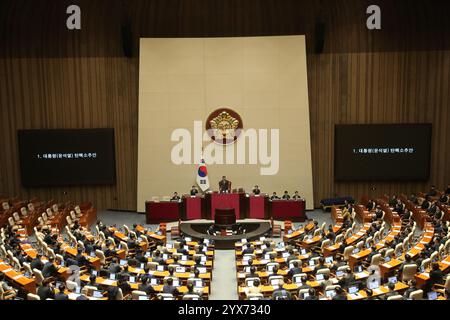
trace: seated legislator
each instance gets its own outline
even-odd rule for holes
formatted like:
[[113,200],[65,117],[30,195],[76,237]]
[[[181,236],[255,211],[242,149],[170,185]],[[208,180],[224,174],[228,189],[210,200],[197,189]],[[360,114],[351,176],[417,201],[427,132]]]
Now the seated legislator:
[[435,186],[434,185],[432,186],[431,187],[428,193],[427,192],[427,196],[432,197],[434,197],[438,195],[437,191]]
[[302,197],[300,196],[298,191],[295,191],[295,192],[292,198],[294,200],[302,200]]
[[197,186],[192,186],[191,190],[190,191],[190,195],[192,196],[196,196],[199,192],[197,188],[195,187]]
[[283,200],[290,200],[290,196],[288,192],[289,191],[284,191],[284,193],[282,197]]
[[445,188],[445,193],[446,195],[450,195],[450,184],[448,184],[446,190]]
[[180,201],[181,198],[180,197],[177,192],[174,192],[173,197],[172,195],[171,201]]
[[270,200],[278,200],[281,199],[277,196],[276,192],[273,192],[272,197],[271,195]]
[[261,192],[258,186],[259,185],[255,185],[254,189],[252,191],[253,194],[256,195],[260,195]]
[[219,181],[219,189],[220,193],[229,193],[231,189],[231,182],[225,178],[227,177],[225,176],[223,176],[221,181]]

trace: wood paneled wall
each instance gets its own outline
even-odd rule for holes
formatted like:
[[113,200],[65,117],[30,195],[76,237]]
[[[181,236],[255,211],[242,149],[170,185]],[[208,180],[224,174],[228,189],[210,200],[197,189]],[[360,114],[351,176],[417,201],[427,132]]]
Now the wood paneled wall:
[[[429,183],[335,183],[333,177],[334,124],[353,123],[432,122],[433,128],[431,182],[441,187],[450,181],[450,117],[449,113],[450,63],[450,18],[450,3],[445,0],[384,0],[376,1],[382,8],[382,31],[368,31],[365,26],[365,8],[374,1],[358,0],[175,0],[3,0],[0,6],[0,195],[36,196],[61,200],[91,200],[97,208],[136,209],[138,89],[139,37],[179,37],[276,35],[307,34],[308,70],[314,186],[316,206],[321,198],[347,194],[359,197],[364,194],[379,195],[385,193],[411,192],[426,189]],[[117,185],[112,187],[85,187],[27,190],[21,187],[18,157],[17,130],[27,128],[90,128],[94,127],[114,127],[116,131]],[[82,10],[82,31],[68,31],[65,27],[65,8],[72,3],[79,4]],[[121,26],[128,21],[132,28],[133,58],[125,58],[122,51]],[[325,39],[324,54],[313,54],[316,21],[325,22]]]

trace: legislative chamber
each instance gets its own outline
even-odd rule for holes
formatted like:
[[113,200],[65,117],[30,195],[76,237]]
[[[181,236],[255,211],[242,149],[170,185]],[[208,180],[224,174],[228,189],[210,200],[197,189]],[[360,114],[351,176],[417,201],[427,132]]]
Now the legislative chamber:
[[280,1],[258,0],[0,0],[0,315],[3,319],[60,316],[117,318],[122,310],[127,316],[190,319],[307,317],[326,318],[352,317],[407,318],[425,312],[422,317],[449,318],[450,282],[450,0],[286,0]]

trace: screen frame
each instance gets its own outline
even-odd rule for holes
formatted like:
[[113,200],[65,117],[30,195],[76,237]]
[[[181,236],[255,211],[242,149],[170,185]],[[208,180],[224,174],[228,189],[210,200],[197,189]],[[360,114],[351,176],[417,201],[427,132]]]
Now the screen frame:
[[[46,188],[69,187],[92,186],[94,187],[99,186],[113,186],[117,184],[117,163],[115,128],[77,128],[79,129],[72,128],[64,129],[59,128],[55,129],[17,129],[17,143],[21,181],[22,186],[27,189],[36,188]],[[30,184],[24,183],[23,170],[23,166],[25,166],[25,160],[22,155],[21,150],[21,140],[24,134],[41,133],[51,133],[53,134],[74,132],[79,132],[82,131],[96,133],[103,133],[107,132],[111,134],[111,148],[113,156],[112,165],[114,168],[110,181],[105,182],[94,179],[78,183],[74,182],[60,183],[40,183]]]
[[[333,149],[333,174],[334,182],[340,182],[344,183],[355,182],[394,182],[398,181],[405,182],[426,182],[430,180],[431,172],[431,157],[433,138],[433,123],[348,123],[350,124],[341,123],[339,124],[334,124]],[[396,126],[407,126],[414,127],[421,126],[429,128],[430,135],[427,153],[428,157],[427,160],[429,165],[428,165],[426,174],[426,178],[402,177],[393,178],[389,177],[383,178],[377,177],[373,177],[349,178],[337,177],[336,171],[337,163],[336,165],[337,159],[336,153],[337,147],[337,131],[339,127],[351,127],[349,126],[360,127],[364,127],[371,126],[375,127]]]

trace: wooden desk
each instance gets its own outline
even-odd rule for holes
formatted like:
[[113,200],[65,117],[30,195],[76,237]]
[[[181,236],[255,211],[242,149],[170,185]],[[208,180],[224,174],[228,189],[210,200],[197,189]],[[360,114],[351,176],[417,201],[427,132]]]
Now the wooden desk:
[[36,292],[36,283],[34,278],[30,278],[26,277],[23,273],[15,271],[12,266],[8,265],[7,263],[2,260],[0,260],[0,272],[3,272],[5,275],[15,287],[18,287],[29,293],[31,293],[35,294]]

